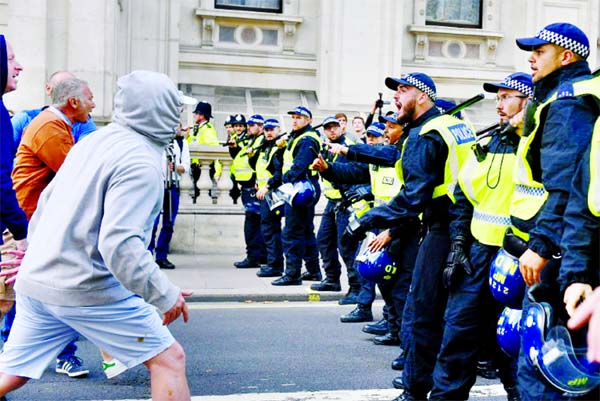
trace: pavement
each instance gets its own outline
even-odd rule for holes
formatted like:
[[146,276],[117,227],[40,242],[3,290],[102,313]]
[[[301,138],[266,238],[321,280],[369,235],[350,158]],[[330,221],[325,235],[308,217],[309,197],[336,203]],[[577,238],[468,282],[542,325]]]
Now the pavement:
[[174,253],[169,255],[169,260],[177,266],[174,270],[163,270],[172,282],[182,289],[188,289],[193,291],[193,295],[185,299],[189,302],[272,302],[295,301],[330,301],[337,300],[345,295],[348,289],[345,270],[342,271],[342,292],[318,292],[310,290],[311,281],[306,281],[300,286],[290,286],[278,287],[270,284],[276,278],[260,278],[256,276],[257,268],[247,269],[238,269],[233,266],[234,262],[243,259],[244,255],[236,254],[211,253],[193,254]]

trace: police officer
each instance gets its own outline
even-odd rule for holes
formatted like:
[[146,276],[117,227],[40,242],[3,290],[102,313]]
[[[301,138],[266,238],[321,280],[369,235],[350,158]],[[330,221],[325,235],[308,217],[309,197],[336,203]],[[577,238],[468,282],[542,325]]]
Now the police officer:
[[[401,327],[403,310],[411,278],[411,274],[418,245],[418,237],[402,241],[391,241],[395,230],[384,230],[369,246],[374,252],[389,244],[388,251],[397,262],[402,267],[392,282],[379,285],[379,289],[386,304],[384,308],[384,316],[386,323],[381,321],[372,326],[364,326],[363,331],[378,335],[372,340],[377,345],[398,345],[400,341],[399,334]],[[350,160],[370,162],[369,168],[371,187],[374,198],[374,206],[377,207],[385,204],[398,194],[402,186],[403,175],[401,171],[401,162],[402,148],[407,137],[397,119],[397,114],[383,117],[386,122],[385,135],[389,145],[373,147],[359,144],[350,147],[332,146],[331,152],[346,154]],[[340,317],[341,322],[362,322],[372,320],[371,305],[375,298],[375,284],[364,279],[360,291],[357,297],[357,307],[349,313]],[[370,126],[371,133],[382,128],[379,122]],[[396,233],[395,238],[404,238],[402,234]],[[343,173],[348,176],[348,171]]]
[[400,122],[407,125],[403,128],[409,133],[402,157],[402,170],[404,177],[404,186],[396,197],[389,203],[373,209],[365,214],[351,230],[351,236],[360,235],[372,227],[394,227],[401,230],[398,234],[402,239],[419,238],[419,214],[423,213],[423,222],[427,230],[419,249],[413,272],[409,301],[414,312],[411,323],[412,335],[408,344],[404,344],[407,354],[403,378],[406,389],[396,400],[425,400],[432,385],[432,375],[443,332],[443,314],[445,309],[447,293],[442,284],[442,274],[450,248],[448,209],[453,199],[453,191],[457,181],[458,169],[467,156],[474,139],[473,132],[461,121],[451,116],[442,115],[434,105],[437,96],[434,82],[428,75],[421,73],[411,73],[399,78],[386,78],[386,87],[396,91],[394,98]]
[[[237,142],[237,133],[234,129],[233,126],[235,115],[229,115],[225,121],[224,126],[226,137],[226,142],[222,145],[229,146]],[[238,184],[235,180],[233,173],[230,173],[230,177],[232,181],[232,188],[229,193],[232,199],[234,204],[237,204],[238,199],[242,195]]]
[[[283,155],[282,182],[294,184],[303,181],[308,181],[314,188],[314,200],[307,205],[292,206],[286,202],[285,209],[285,223],[282,240],[286,262],[285,275],[273,281],[271,285],[280,286],[301,285],[303,280],[318,281],[322,280],[319,264],[319,258],[314,231],[314,216],[315,206],[320,196],[320,189],[317,172],[309,169],[310,165],[319,154],[322,145],[320,137],[311,125],[312,119],[312,112],[304,106],[299,106],[287,113],[292,116],[292,129]],[[303,260],[305,261],[307,272],[301,275],[301,270]]]
[[[564,294],[563,300],[568,314],[573,318],[577,305],[584,299],[593,298],[593,291],[600,283],[600,222],[600,169],[598,163],[600,159],[600,130],[595,126],[592,139],[582,158],[572,183],[571,192],[564,217],[564,230],[561,242],[561,247],[563,254],[558,282]],[[593,332],[595,319],[591,317],[586,346],[588,350],[587,357],[590,362],[598,361],[598,351],[590,350],[598,338],[598,332]],[[597,388],[587,395],[585,399],[596,400],[600,398],[600,388]],[[596,95],[600,89],[600,79],[595,77],[594,90]],[[596,303],[596,311],[600,310]],[[596,322],[595,326],[596,330],[599,326]]]
[[[524,109],[527,100],[533,93],[533,86],[530,75],[518,72],[507,76],[501,83],[485,83],[483,87],[488,92],[496,93],[496,109],[500,119],[500,127],[478,140],[478,144],[461,168],[455,193],[456,202],[449,208],[453,219],[450,224],[451,250],[444,276],[444,284],[450,290],[446,308],[444,336],[433,375],[434,384],[429,400],[465,400],[469,398],[469,392],[476,379],[479,344],[488,343],[496,344],[495,325],[502,307],[494,301],[489,290],[488,279],[491,262],[502,244],[505,232],[510,225],[510,198],[514,188],[512,173],[519,136],[510,125],[509,120]],[[501,352],[496,345],[493,354],[496,358],[502,381],[511,401],[519,400],[516,382],[516,360],[512,361]]]
[[[528,242],[528,248],[519,260],[520,270],[527,285],[534,286],[529,292],[529,296],[538,302],[547,300],[553,307],[554,311],[560,314],[563,309],[557,281],[560,262],[560,242],[563,229],[563,217],[574,173],[591,138],[594,123],[598,115],[596,101],[585,91],[580,90],[576,82],[592,78],[586,59],[590,53],[588,37],[577,27],[567,23],[555,23],[542,28],[535,37],[518,39],[517,44],[522,50],[531,51],[529,59],[534,85],[534,101],[528,106],[523,136],[518,147],[514,178],[515,188],[511,203],[511,219],[515,233]],[[523,400],[546,400],[563,399],[562,394],[544,381],[527,360],[525,354],[521,352],[518,369],[519,389]],[[526,296],[523,305],[523,316],[526,316],[530,300]]]
[[260,200],[261,224],[261,231],[265,242],[267,255],[267,265],[260,268],[256,275],[260,277],[277,277],[283,275],[284,263],[281,236],[281,222],[284,211],[283,204],[272,209],[267,199],[269,192],[281,186],[281,181],[283,158],[283,149],[276,145],[276,141],[280,133],[280,123],[275,119],[266,119],[264,125],[264,134],[265,138],[256,162],[257,190],[256,197]]
[[[328,201],[323,213],[317,236],[317,242],[326,277],[319,283],[311,285],[311,289],[317,291],[341,291],[340,277],[341,273],[341,265],[339,260],[338,249],[346,266],[350,288],[357,291],[360,286],[359,280],[354,267],[354,259],[357,249],[356,244],[346,243],[341,243],[341,237],[347,225],[350,214],[347,207],[351,206],[346,203],[339,185],[322,177],[322,192]],[[322,124],[328,143],[342,144],[347,146],[352,143],[341,131],[340,123],[333,115],[324,119]],[[346,160],[344,156],[334,155],[324,149],[320,159],[327,163],[338,162],[343,164]],[[313,164],[317,163],[320,161],[316,159]]]
[[[217,131],[212,123],[209,122],[212,117],[212,108],[209,102],[200,101],[193,112],[195,123],[187,138],[188,144],[194,144],[214,146],[219,146]],[[197,158],[191,159],[191,173],[193,181],[194,191],[193,202],[195,203],[199,193],[199,189],[197,185],[201,172],[199,161]],[[222,170],[222,166],[218,160],[211,164],[209,172],[211,180],[217,179],[220,175]]]
[[233,158],[232,166],[234,175],[242,190],[242,202],[245,210],[244,229],[244,235],[246,247],[246,259],[234,263],[235,268],[259,268],[262,261],[266,258],[264,240],[261,232],[260,201],[256,199],[256,176],[253,166],[258,156],[256,151],[261,145],[264,138],[262,134],[262,127],[265,119],[259,115],[254,115],[249,118],[247,124],[247,131],[240,131],[242,126],[246,126],[244,115],[235,115],[233,127],[238,134],[238,141],[234,146],[230,146],[230,153]]

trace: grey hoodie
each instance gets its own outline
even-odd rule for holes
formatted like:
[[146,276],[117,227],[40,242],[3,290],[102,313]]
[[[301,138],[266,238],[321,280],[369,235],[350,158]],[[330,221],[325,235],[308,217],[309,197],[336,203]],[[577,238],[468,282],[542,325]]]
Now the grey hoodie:
[[147,249],[154,220],[162,205],[163,184],[162,173],[162,152],[173,136],[178,123],[182,104],[181,97],[174,84],[166,75],[147,71],[136,71],[118,79],[118,90],[115,96],[112,123],[85,138],[72,148],[57,174],[42,194],[29,226],[28,249],[18,276],[15,288],[18,293],[49,304],[67,306],[90,306],[106,304],[124,299],[136,293],[163,312],[169,310],[176,303],[180,290],[172,284],[154,262],[151,254]]

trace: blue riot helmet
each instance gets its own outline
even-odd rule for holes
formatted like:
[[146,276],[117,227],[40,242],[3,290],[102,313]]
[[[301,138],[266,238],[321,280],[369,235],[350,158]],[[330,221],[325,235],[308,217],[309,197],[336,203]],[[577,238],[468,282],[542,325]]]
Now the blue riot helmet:
[[525,283],[519,269],[519,262],[518,258],[501,247],[492,261],[489,276],[489,284],[490,290],[494,298],[503,305],[507,306],[514,309],[521,309],[525,290]]
[[529,364],[538,370],[551,385],[564,392],[565,396],[572,397],[580,396],[589,392],[600,385],[600,364],[589,362],[586,357],[587,348],[574,348],[569,331],[563,326],[554,324],[552,307],[547,302],[532,302],[526,312],[523,329],[523,345],[525,356]]
[[517,358],[519,354],[521,339],[521,330],[520,323],[522,315],[522,310],[505,307],[498,320],[496,334],[498,345],[509,357]]
[[[397,271],[396,263],[388,252],[384,249],[376,252],[372,252],[365,248],[356,258],[357,268],[362,277],[369,281],[379,283],[383,283],[387,282],[393,278]],[[363,244],[371,241],[364,240]]]
[[[287,183],[283,184],[272,193],[271,200],[274,205],[280,205],[280,200],[292,206],[310,206],[316,199],[316,191],[312,183],[307,180],[302,180],[293,184],[291,183]],[[278,206],[273,206],[271,210],[272,210]]]
[[315,202],[316,198],[316,191],[313,185],[310,181],[306,180],[302,180],[294,183],[294,190],[293,195],[291,199],[291,206],[309,206]]

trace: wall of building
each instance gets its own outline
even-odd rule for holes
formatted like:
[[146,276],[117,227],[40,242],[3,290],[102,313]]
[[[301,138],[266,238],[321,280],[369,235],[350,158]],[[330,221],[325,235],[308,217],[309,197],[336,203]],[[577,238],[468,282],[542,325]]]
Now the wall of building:
[[516,70],[528,71],[527,54],[517,49],[514,42],[515,37],[535,34],[545,24],[559,20],[573,22],[585,30],[592,42],[591,66],[596,67],[599,61],[597,49],[600,3],[594,0],[483,0],[483,29],[463,29],[425,25],[425,0],[283,0],[283,14],[258,13],[214,9],[214,0],[0,0],[0,32],[7,34],[24,69],[17,91],[6,96],[6,103],[14,110],[35,107],[48,102],[42,89],[47,76],[58,69],[71,70],[90,83],[97,105],[92,115],[100,122],[109,120],[117,77],[134,69],[151,69],[167,73],[184,89],[190,85],[199,85],[204,88],[231,87],[315,93],[321,116],[334,111],[367,112],[380,91],[389,99],[392,93],[383,85],[384,77],[414,71],[423,71],[433,76],[442,97],[465,99],[481,91],[481,82],[497,80]]

